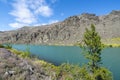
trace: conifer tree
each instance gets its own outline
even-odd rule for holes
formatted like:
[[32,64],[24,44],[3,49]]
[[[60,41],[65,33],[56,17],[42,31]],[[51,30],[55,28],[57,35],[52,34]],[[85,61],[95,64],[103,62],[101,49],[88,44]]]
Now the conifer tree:
[[94,70],[99,68],[101,63],[101,53],[103,45],[102,45],[100,36],[98,34],[96,31],[95,27],[92,23],[91,25],[91,29],[86,28],[86,30],[84,34],[84,38],[83,39],[85,47],[84,47],[86,52],[84,53],[86,53],[85,57],[89,60],[88,65],[88,66],[90,70],[90,71],[94,73]]

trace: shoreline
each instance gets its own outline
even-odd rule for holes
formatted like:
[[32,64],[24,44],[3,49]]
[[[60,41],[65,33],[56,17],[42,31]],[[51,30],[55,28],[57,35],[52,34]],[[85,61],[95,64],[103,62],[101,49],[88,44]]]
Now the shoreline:
[[[47,46],[64,46],[62,47],[67,46],[71,46],[72,47],[73,46],[80,47],[84,45],[78,44],[12,44],[15,45],[34,45]],[[105,47],[120,47],[120,44],[113,43],[111,44],[103,43]]]

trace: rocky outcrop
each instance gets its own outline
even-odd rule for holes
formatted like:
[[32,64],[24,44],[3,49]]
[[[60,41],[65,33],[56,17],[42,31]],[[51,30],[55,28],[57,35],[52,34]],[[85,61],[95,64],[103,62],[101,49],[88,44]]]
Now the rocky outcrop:
[[52,80],[52,77],[56,78],[54,77],[56,76],[52,76],[55,75],[55,71],[54,73],[51,68],[50,67],[50,66],[46,68],[49,68],[49,70],[45,69],[44,65],[39,63],[40,64],[36,63],[36,60],[24,58],[22,58],[18,56],[3,48],[0,48],[0,80]]
[[1,43],[23,43],[40,44],[73,44],[77,42],[82,40],[82,37],[86,27],[90,27],[91,24],[94,24],[96,27],[96,29],[102,38],[103,39],[109,39],[113,38],[120,37],[120,11],[112,11],[110,14],[101,16],[97,16],[94,14],[84,13],[80,15],[74,16],[72,16],[64,20],[64,21],[52,24],[43,26],[29,27],[24,27],[17,30],[3,32],[1,33],[0,31],[0,39]]

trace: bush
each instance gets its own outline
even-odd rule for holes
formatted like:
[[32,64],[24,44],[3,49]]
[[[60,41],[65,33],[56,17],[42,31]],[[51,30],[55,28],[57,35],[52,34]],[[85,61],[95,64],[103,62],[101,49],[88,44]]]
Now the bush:
[[12,49],[12,44],[8,43],[4,45],[4,48],[8,49]]
[[110,45],[108,46],[112,48],[114,46]]
[[61,74],[61,78],[64,80],[92,80],[87,71],[86,67],[85,66],[81,67],[78,65],[73,65],[66,63],[68,64],[62,64],[60,67],[60,69],[59,78]]
[[30,57],[30,52],[26,50],[26,51],[21,53],[21,56],[24,57]]
[[28,50],[24,51],[19,51],[15,49],[8,49],[13,53],[19,55],[24,58],[26,57],[30,57],[30,52]]
[[112,75],[110,71],[103,67],[100,68],[94,71],[95,72],[94,75],[94,79],[97,80],[113,80]]
[[0,43],[0,48],[4,48],[5,47],[1,44]]
[[98,69],[94,69],[94,73],[89,72],[86,65],[85,65],[81,67],[78,65],[73,65],[66,63],[68,64],[62,64],[59,69],[60,69],[59,72],[60,70],[59,74],[59,78],[61,75],[62,80],[113,80],[112,77],[112,75],[110,71],[105,68],[101,67]]

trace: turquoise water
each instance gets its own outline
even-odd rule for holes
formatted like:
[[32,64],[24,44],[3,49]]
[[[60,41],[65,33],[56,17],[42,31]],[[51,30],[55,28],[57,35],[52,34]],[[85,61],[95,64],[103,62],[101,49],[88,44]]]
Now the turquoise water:
[[[83,53],[81,49],[79,47],[73,46],[50,46],[34,45],[13,45],[13,48],[20,50],[24,50],[23,51],[27,49],[28,48],[29,48],[31,53],[36,56],[40,58],[41,59],[45,60],[52,63],[56,65],[60,65],[62,63],[79,64],[81,65],[87,63],[87,61],[84,57],[82,53]],[[114,80],[120,80],[120,61],[119,63],[120,59],[120,48],[107,48],[103,50],[102,53],[102,60],[103,66],[107,67],[113,74],[114,78]]]

